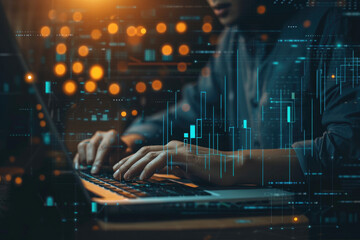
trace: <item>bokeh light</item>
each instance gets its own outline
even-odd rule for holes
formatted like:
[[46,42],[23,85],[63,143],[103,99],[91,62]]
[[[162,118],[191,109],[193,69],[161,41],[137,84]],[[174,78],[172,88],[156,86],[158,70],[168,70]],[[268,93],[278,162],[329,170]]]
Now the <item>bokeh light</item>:
[[83,57],[86,57],[89,53],[89,48],[87,46],[83,45],[81,46],[80,46],[78,50],[78,54]]
[[181,62],[177,64],[177,68],[179,72],[186,72],[187,68],[187,64],[183,62]]
[[164,46],[163,44],[161,51],[163,55],[168,56],[172,54],[173,50],[171,45],[167,44],[165,44]]
[[41,120],[40,122],[40,126],[44,128],[45,126],[46,128],[46,121],[45,120]]
[[132,116],[137,116],[138,115],[138,111],[135,109],[131,111]]
[[202,26],[202,31],[205,33],[210,33],[212,31],[212,27],[211,23],[204,23]]
[[80,22],[82,19],[82,13],[80,12],[74,12],[73,16],[73,20],[76,22]]
[[182,21],[177,23],[175,28],[178,33],[182,33],[181,34],[186,32],[187,30],[187,24],[184,22]]
[[122,117],[126,117],[127,115],[126,111],[122,111],[121,114]]
[[55,75],[60,77],[65,75],[65,74],[67,70],[67,68],[65,64],[63,63],[57,63],[56,65],[55,63],[54,71]]
[[91,78],[92,79],[97,81],[101,79],[103,77],[104,71],[102,67],[103,66],[97,65],[93,65],[90,69],[89,73]]
[[67,49],[66,45],[63,43],[59,43],[58,45],[57,43],[56,50],[57,54],[62,55],[66,53]]
[[111,23],[109,24],[107,29],[108,29],[109,34],[115,34],[117,33],[119,28],[117,24],[115,23]]
[[152,83],[152,87],[154,91],[158,91],[162,89],[162,82],[159,80],[154,80]]
[[147,31],[145,27],[141,26],[138,26],[136,29],[136,35],[140,37],[144,36],[145,35]]
[[64,94],[68,95],[70,96],[75,94],[77,89],[77,85],[75,81],[73,80],[68,80],[63,83],[63,90]]
[[113,83],[109,85],[108,90],[111,95],[117,95],[119,94],[121,89],[119,84],[117,83]]
[[85,91],[89,93],[92,93],[96,91],[97,87],[97,83],[91,80],[89,80],[85,82],[84,87]]
[[40,32],[41,36],[45,38],[49,36],[50,36],[51,32],[51,29],[47,26],[43,26],[40,30]]
[[71,31],[69,27],[68,26],[65,26],[61,27],[60,31],[60,35],[65,38],[69,37],[71,33]]
[[257,13],[261,15],[265,14],[266,10],[266,7],[263,5],[259,5],[257,8]]
[[101,38],[102,36],[102,34],[100,30],[98,29],[93,29],[91,32],[91,38],[95,40],[97,40]]
[[145,83],[143,82],[138,82],[135,87],[136,91],[139,93],[143,93],[146,91],[146,87],[147,88]]
[[33,73],[29,72],[25,74],[24,78],[25,82],[30,84],[35,82],[35,75]]
[[156,31],[160,34],[162,34],[166,32],[167,30],[167,25],[165,23],[161,22],[157,24],[156,27]]
[[83,72],[84,67],[82,63],[78,61],[75,61],[72,66],[72,69],[75,74],[79,74]]
[[137,33],[137,29],[133,26],[129,26],[126,30],[127,35],[130,37],[134,37]]
[[185,44],[183,44],[179,46],[178,50],[179,54],[184,56],[189,54],[190,50],[189,46]]

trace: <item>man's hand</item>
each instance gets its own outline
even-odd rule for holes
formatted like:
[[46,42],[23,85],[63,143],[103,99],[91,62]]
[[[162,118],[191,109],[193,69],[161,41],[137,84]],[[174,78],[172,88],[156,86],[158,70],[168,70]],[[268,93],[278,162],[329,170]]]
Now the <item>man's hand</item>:
[[132,153],[132,148],[136,139],[142,139],[142,137],[137,135],[131,135],[120,137],[118,133],[114,130],[110,130],[106,132],[99,131],[94,134],[92,138],[84,140],[78,144],[78,152],[74,159],[74,165],[76,169],[79,168],[79,165],[92,165],[91,174],[97,174],[102,166],[105,164],[112,166],[120,159]]

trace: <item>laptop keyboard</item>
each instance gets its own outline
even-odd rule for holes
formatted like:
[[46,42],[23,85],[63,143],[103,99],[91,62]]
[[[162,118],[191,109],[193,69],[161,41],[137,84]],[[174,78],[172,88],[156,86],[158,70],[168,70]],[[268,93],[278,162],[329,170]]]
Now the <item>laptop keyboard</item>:
[[161,180],[154,180],[150,179],[146,181],[135,180],[129,181],[119,181],[113,178],[112,174],[108,174],[92,175],[83,171],[80,172],[80,177],[99,186],[123,196],[130,199],[149,197],[163,197],[186,196],[201,196],[212,195],[201,189],[190,187],[167,179]]

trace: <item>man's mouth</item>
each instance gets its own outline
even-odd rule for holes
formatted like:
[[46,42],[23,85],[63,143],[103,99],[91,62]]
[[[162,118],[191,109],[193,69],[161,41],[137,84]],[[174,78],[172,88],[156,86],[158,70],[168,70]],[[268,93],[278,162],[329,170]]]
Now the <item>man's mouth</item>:
[[214,6],[212,6],[214,12],[217,17],[225,17],[228,13],[231,6],[231,3],[220,3],[222,4],[217,4]]

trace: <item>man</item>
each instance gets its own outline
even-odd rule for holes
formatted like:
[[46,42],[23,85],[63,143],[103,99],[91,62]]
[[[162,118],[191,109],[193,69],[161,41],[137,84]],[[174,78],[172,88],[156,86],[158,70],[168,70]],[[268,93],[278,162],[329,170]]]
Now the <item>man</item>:
[[[107,161],[113,166],[114,178],[127,180],[137,177],[144,180],[164,168],[182,176],[204,180],[219,185],[231,185],[239,183],[265,184],[271,181],[303,181],[304,177],[312,174],[324,176],[325,183],[327,182],[360,158],[359,137],[360,129],[359,84],[356,53],[351,46],[358,40],[353,22],[343,16],[340,10],[329,8],[302,7],[301,3],[284,4],[276,2],[264,6],[260,1],[236,0],[207,0],[221,22],[226,27],[216,54],[210,60],[207,66],[210,71],[209,75],[201,76],[196,85],[185,88],[183,94],[183,100],[167,113],[162,113],[136,121],[117,141],[117,133],[113,130],[106,132],[98,132],[90,139],[82,141],[78,146],[78,153],[74,160],[76,168],[79,164],[92,165],[91,173],[96,174]],[[191,124],[196,126],[196,133],[192,128],[193,136],[187,136]],[[127,146],[125,150],[118,150],[122,142]],[[169,134],[170,124],[175,133]],[[139,145],[146,145],[137,151]],[[179,141],[164,142],[171,139]]]

